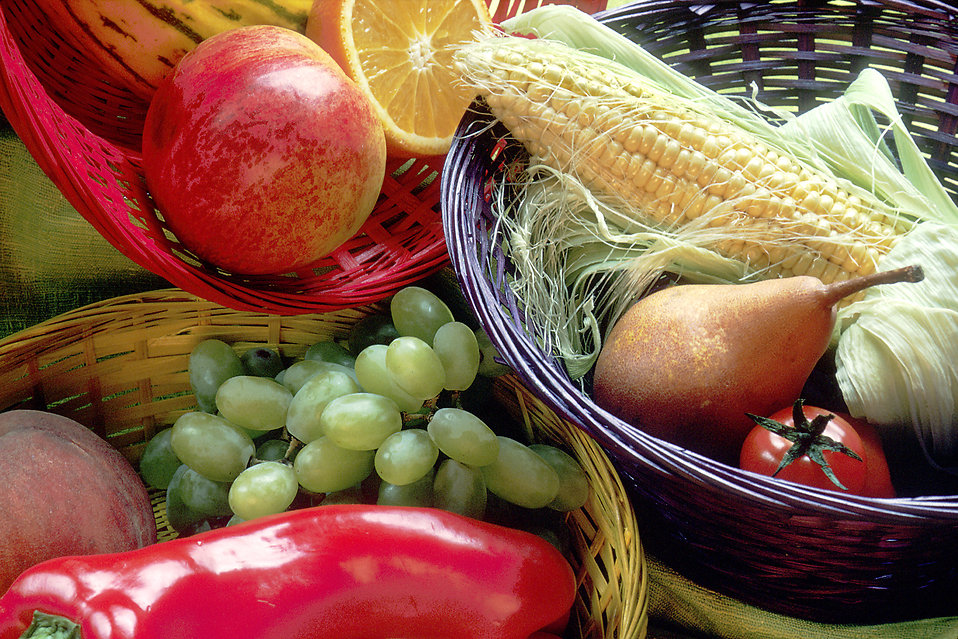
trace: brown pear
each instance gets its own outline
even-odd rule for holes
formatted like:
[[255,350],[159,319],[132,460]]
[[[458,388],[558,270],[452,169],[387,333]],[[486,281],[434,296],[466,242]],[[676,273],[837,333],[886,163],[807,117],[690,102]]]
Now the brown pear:
[[654,436],[730,464],[736,463],[742,442],[754,423],[745,413],[767,415],[798,400],[809,375],[828,347],[836,321],[836,305],[843,299],[873,285],[923,279],[921,267],[911,266],[827,284],[812,276],[796,276],[745,284],[713,285],[684,284],[661,289],[637,301],[614,325],[599,355],[594,372],[594,400],[601,408]]

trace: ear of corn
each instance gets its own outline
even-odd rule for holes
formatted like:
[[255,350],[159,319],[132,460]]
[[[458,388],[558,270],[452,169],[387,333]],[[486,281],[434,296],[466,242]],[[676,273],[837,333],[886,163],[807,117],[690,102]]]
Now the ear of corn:
[[741,262],[763,276],[812,275],[829,282],[875,271],[879,260],[913,224],[868,192],[851,193],[832,176],[807,166],[782,151],[769,148],[746,131],[703,111],[691,102],[656,87],[641,76],[607,60],[543,39],[499,38],[469,49],[460,60],[461,70],[480,91],[492,112],[528,150],[535,164],[540,163],[576,176],[591,192],[618,199],[643,224],[675,234],[702,228],[714,229],[704,247]]
[[[840,97],[803,114],[781,114],[784,126],[772,125],[743,103],[721,96],[673,70],[618,33],[571,7],[545,6],[503,23],[505,30],[541,38],[497,37],[459,51],[459,71],[528,152],[528,160],[508,169],[493,188],[493,208],[498,220],[490,246],[501,247],[510,263],[510,283],[537,342],[563,360],[572,379],[584,377],[601,348],[602,332],[664,271],[691,281],[729,282],[803,274],[831,281],[920,260],[927,279],[916,285],[872,289],[842,305],[836,332],[837,381],[851,413],[875,424],[913,429],[933,463],[958,469],[958,382],[953,363],[958,334],[958,274],[953,248],[958,240],[958,207],[938,181],[902,121],[887,83],[876,70],[865,69]],[[884,142],[894,136],[894,155]]]
[[[841,95],[799,115],[787,110],[773,108],[753,100],[731,99],[712,90],[668,65],[628,38],[569,5],[548,5],[526,12],[504,22],[502,26],[508,32],[534,35],[558,41],[570,47],[586,51],[629,68],[644,79],[724,120],[752,134],[771,148],[782,150],[806,164],[834,174],[872,193],[914,218],[958,225],[958,205],[933,173],[898,111],[890,86],[878,70],[866,67]],[[773,115],[782,125],[769,123],[768,115]],[[894,139],[894,153],[885,139]]]

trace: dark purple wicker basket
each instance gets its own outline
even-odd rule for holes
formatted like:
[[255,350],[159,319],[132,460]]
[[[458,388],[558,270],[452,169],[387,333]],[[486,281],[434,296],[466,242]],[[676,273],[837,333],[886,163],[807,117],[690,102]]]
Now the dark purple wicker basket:
[[[633,493],[648,549],[704,585],[772,611],[824,622],[873,623],[958,614],[958,496],[950,488],[940,495],[876,499],[827,492],[749,474],[648,436],[596,406],[550,352],[539,347],[536,326],[528,326],[508,282],[509,262],[500,254],[490,258],[495,241],[495,222],[483,193],[489,177],[501,171],[509,154],[524,152],[478,103],[462,123],[443,172],[441,195],[448,250],[466,297],[501,354],[543,401],[581,426],[608,450]],[[879,63],[899,101],[899,108],[933,167],[950,193],[958,199],[958,138],[958,20],[955,8],[942,2],[846,2],[702,3],[686,0],[644,2],[596,15],[599,19],[712,89],[736,91],[754,81],[764,102],[801,111],[837,94],[866,64]]]

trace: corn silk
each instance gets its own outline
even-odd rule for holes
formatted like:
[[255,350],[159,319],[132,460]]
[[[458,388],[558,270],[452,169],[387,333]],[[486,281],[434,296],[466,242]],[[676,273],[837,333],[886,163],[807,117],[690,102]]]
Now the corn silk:
[[[483,95],[499,90],[470,71],[470,47],[496,46],[504,39],[557,43],[581,54],[600,56],[609,68],[622,66],[665,93],[746,130],[771,149],[779,150],[828,175],[851,194],[868,192],[886,205],[904,234],[879,260],[880,271],[920,263],[926,275],[921,283],[875,287],[840,308],[833,341],[838,385],[851,414],[885,428],[913,428],[933,466],[958,471],[958,366],[958,208],[939,182],[903,123],[887,81],[876,69],[864,69],[840,97],[800,115],[763,105],[754,99],[736,99],[718,94],[668,66],[639,45],[575,8],[550,4],[502,23],[505,34],[492,34],[465,48],[456,56],[465,80]],[[672,226],[652,223],[624,205],[618,195],[591,191],[570,168],[529,161],[505,172],[493,188],[493,207],[501,236],[492,245],[500,247],[513,268],[511,286],[529,319],[530,332],[563,362],[571,378],[583,383],[601,349],[603,336],[626,309],[665,274],[691,282],[737,283],[775,275],[769,267],[756,268],[746,260],[729,258],[714,249],[724,241],[740,239],[747,229],[703,223]]]

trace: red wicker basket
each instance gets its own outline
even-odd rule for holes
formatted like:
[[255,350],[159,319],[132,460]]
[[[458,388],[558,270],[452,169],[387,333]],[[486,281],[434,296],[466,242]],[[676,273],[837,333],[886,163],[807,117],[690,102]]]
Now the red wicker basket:
[[[166,228],[144,184],[140,153],[140,138],[148,102],[114,86],[86,52],[77,49],[57,34],[43,17],[40,1],[3,2],[0,25],[0,107],[39,165],[82,216],[124,255],[176,286],[217,303],[240,310],[260,310],[288,314],[333,310],[379,300],[448,263],[439,208],[439,179],[443,158],[418,158],[411,161],[391,160],[378,204],[363,229],[331,255],[293,275],[242,276],[203,264]],[[493,18],[498,21],[541,3],[492,0]],[[594,10],[606,3],[584,2]]]
[[[586,430],[609,452],[631,490],[649,550],[705,586],[772,611],[818,621],[868,624],[933,616],[950,616],[958,613],[958,482],[946,483],[939,495],[876,499],[818,490],[742,471],[649,436],[598,407],[547,347],[548,336],[524,316],[521,304],[510,286],[510,261],[501,251],[500,227],[483,193],[490,179],[500,180],[510,161],[526,153],[478,102],[462,122],[442,176],[443,212],[451,260],[467,299],[502,356],[545,403]],[[958,137],[958,23],[954,6],[934,1],[784,1],[765,3],[719,1],[704,4],[691,0],[644,1],[595,16],[683,72],[720,91],[740,95],[754,80],[764,103],[800,111],[839,93],[865,65],[876,64],[887,74],[903,114],[948,191],[958,200]]]

